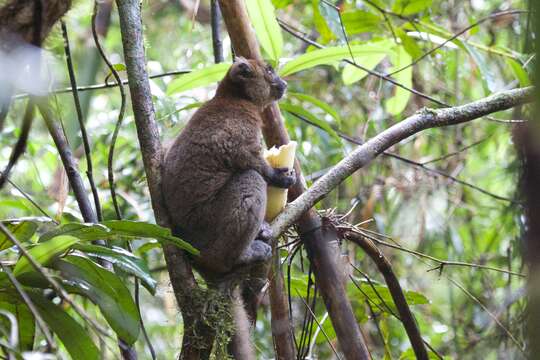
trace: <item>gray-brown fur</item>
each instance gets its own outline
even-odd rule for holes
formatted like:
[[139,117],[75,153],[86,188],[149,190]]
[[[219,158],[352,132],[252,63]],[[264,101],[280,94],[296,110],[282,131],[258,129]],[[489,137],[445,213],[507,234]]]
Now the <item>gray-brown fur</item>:
[[[206,103],[196,112],[168,150],[164,161],[163,194],[175,234],[180,236],[200,250],[200,256],[192,258],[195,268],[209,281],[222,286],[224,281],[229,282],[240,269],[248,268],[252,264],[268,260],[271,256],[271,247],[265,243],[269,234],[261,235],[266,204],[266,184],[287,188],[294,182],[294,175],[287,173],[285,169],[273,169],[262,156],[261,111],[269,104],[282,96],[286,85],[265,63],[238,58],[218,86],[215,97]],[[253,359],[253,352],[245,341],[249,339],[249,325],[239,296],[233,296],[237,331],[231,344],[232,353],[239,359]],[[237,279],[230,284],[238,283],[243,279]]]
[[239,265],[265,259],[270,256],[270,246],[255,240],[263,221],[266,202],[266,183],[288,188],[294,179],[282,170],[273,169],[262,156],[261,128],[262,124],[260,113],[265,106],[282,95],[285,83],[263,64],[252,60],[241,59],[236,61],[218,87],[215,97],[206,103],[197,111],[171,146],[165,158],[163,184],[165,202],[173,224],[173,231],[197,247],[202,253],[193,262],[204,275],[226,274]]

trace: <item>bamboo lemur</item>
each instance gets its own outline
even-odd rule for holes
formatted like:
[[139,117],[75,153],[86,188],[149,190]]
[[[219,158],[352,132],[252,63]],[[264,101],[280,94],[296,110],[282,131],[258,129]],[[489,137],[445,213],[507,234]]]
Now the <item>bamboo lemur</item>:
[[[286,82],[279,78],[271,67],[259,61],[245,59],[238,57],[219,85],[214,98],[203,105],[193,116],[167,152],[164,163],[163,184],[163,195],[173,227],[173,233],[188,241],[200,250],[200,256],[193,258],[194,266],[208,282],[218,283],[229,274],[236,274],[238,269],[247,268],[251,265],[268,260],[271,256],[272,249],[267,243],[271,235],[264,219],[267,184],[287,189],[295,182],[295,176],[286,169],[274,169],[263,159],[261,132],[262,123],[261,112],[270,103],[281,98],[286,88]],[[252,358],[249,348],[242,354],[232,354],[239,358]],[[250,326],[245,324],[236,324],[239,331]],[[245,314],[234,317],[246,319]]]

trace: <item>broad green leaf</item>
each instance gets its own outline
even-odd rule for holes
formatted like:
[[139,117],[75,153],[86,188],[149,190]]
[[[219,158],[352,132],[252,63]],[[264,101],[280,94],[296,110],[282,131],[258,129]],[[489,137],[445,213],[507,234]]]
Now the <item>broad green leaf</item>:
[[328,27],[332,32],[342,43],[346,43],[347,40],[346,35],[343,30],[341,24],[340,16],[337,10],[324,1],[319,1],[319,11],[321,15],[325,20]]
[[143,222],[124,220],[113,220],[103,222],[99,224],[69,223],[58,226],[57,228],[42,235],[39,240],[41,242],[62,234],[70,235],[78,238],[83,241],[106,240],[123,239],[128,240],[140,238],[152,238],[162,242],[171,243],[193,254],[198,254],[198,250],[194,248],[188,243],[172,235],[169,229],[164,228],[157,225]]
[[401,15],[405,15],[406,16],[415,14],[429,8],[432,4],[432,0],[396,0],[392,8],[392,11]]
[[99,350],[90,338],[90,333],[84,328],[61,308],[45,298],[40,294],[30,290],[28,293],[32,301],[36,306],[41,316],[52,330],[62,342],[73,359],[82,360],[97,360],[101,359]]
[[[390,50],[383,52],[374,53],[363,55],[355,56],[355,60],[356,64],[360,65],[365,68],[369,70],[373,70],[386,56],[390,54]],[[361,80],[369,74],[367,72],[351,64],[347,64],[343,69],[342,74],[342,79],[345,85],[349,85]]]
[[59,270],[62,274],[70,283],[71,291],[74,291],[88,298],[98,306],[108,323],[117,334],[119,338],[131,345],[137,340],[140,329],[140,319],[138,310],[129,291],[121,278],[90,260],[79,256],[68,255],[63,259],[57,260],[54,264],[55,269]]
[[276,64],[281,55],[283,46],[283,41],[281,29],[276,19],[274,7],[271,0],[247,0],[245,3],[252,23],[261,46],[272,61]]
[[206,86],[215,83],[223,78],[230,66],[228,63],[219,63],[199,70],[195,70],[176,79],[170,82],[167,88],[166,94],[170,95],[179,93],[196,88]]
[[511,67],[512,71],[516,77],[519,81],[521,87],[529,86],[531,84],[529,76],[527,72],[522,66],[520,63],[512,59],[508,58],[506,60],[508,65]]
[[[50,240],[35,246],[28,250],[29,253],[38,264],[46,265],[57,256],[63,253],[79,240],[78,238],[68,235],[56,236]],[[13,271],[14,276],[19,276],[22,274],[33,271],[33,267],[25,256],[21,256],[17,262]]]
[[291,276],[290,283],[290,295],[293,297],[299,297],[297,296],[306,297],[307,293],[308,279],[306,275],[302,275],[304,276]]
[[62,235],[70,235],[78,238],[83,241],[92,241],[97,240],[106,239],[111,236],[110,231],[107,227],[101,224],[75,223],[65,223],[41,235],[38,242],[45,242],[57,236]]
[[[404,110],[411,96],[411,92],[398,86],[394,86],[395,91],[394,95],[385,102],[386,110],[393,115],[398,115]],[[412,59],[403,46],[398,46],[395,54],[391,55],[391,60],[394,66],[388,71],[391,72],[400,69],[408,65],[412,62]],[[412,67],[409,67],[391,76],[397,81],[397,82],[409,88],[412,88]]]
[[[16,318],[18,329],[18,337],[19,345],[18,349],[22,352],[32,350],[35,333],[35,323],[33,315],[27,306],[17,294],[8,292],[0,293],[0,309],[9,312]],[[0,322],[4,324],[4,328],[10,328],[11,326],[10,322],[4,316],[0,316]]]
[[197,255],[200,252],[188,243],[172,235],[170,230],[159,225],[136,221],[120,220],[103,221],[102,224],[108,227],[113,232],[122,236],[140,238],[153,238],[159,241],[173,244],[193,254]]
[[[30,239],[37,229],[38,225],[35,221],[29,220],[31,218],[20,218],[22,219],[4,220],[2,222],[15,237],[19,242],[24,243]],[[13,246],[13,244],[9,238],[2,232],[0,232],[0,251]]]
[[137,248],[135,251],[136,254],[141,255],[153,249],[157,248],[161,247],[160,246],[159,242],[155,241],[149,241]]
[[382,21],[380,17],[370,12],[365,11],[361,10],[355,10],[353,11],[347,11],[342,14],[342,19],[343,23],[348,35],[353,35],[361,33],[370,32],[377,30]]
[[73,248],[82,251],[88,256],[93,258],[107,260],[123,271],[131,275],[138,277],[142,282],[143,286],[154,296],[157,284],[157,281],[153,279],[145,262],[128,251],[124,249],[117,247],[110,248],[98,245],[84,244],[79,243],[73,246]]
[[423,54],[415,39],[409,36],[403,29],[399,28],[395,28],[395,32],[400,39],[405,49],[413,59],[416,59],[422,56]]
[[320,41],[325,44],[334,39],[335,37],[333,33],[329,27],[326,21],[320,12],[319,6],[320,0],[312,0],[311,2],[313,13],[313,21],[316,29],[321,37]]
[[328,104],[312,96],[305,94],[299,93],[289,92],[286,94],[290,97],[294,97],[302,101],[308,102],[321,109],[334,118],[338,124],[342,121],[337,111]]
[[[318,65],[329,65],[341,60],[347,59],[351,61],[356,60],[357,57],[383,53],[388,54],[390,41],[386,40],[380,42],[360,44],[361,45],[351,45],[350,49],[346,46],[326,47],[328,48],[314,50],[304,54],[288,62],[281,68],[279,72],[281,76],[285,76],[296,73],[300,71],[314,67]],[[350,57],[352,52],[353,58]]]
[[303,117],[317,126],[339,141],[340,139],[338,135],[332,127],[325,121],[320,119],[314,115],[310,112],[304,109],[303,107],[284,102],[280,103],[280,108],[290,113],[299,115]]

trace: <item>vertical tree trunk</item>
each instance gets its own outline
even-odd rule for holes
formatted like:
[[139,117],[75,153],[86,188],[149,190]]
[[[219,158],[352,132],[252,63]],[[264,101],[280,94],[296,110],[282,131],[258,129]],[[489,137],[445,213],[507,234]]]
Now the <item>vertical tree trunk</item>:
[[[342,351],[347,359],[369,359],[370,355],[366,346],[345,291],[339,264],[339,251],[337,234],[333,231],[322,227],[321,220],[317,213],[311,208],[300,220],[297,225],[302,239],[307,249],[310,260],[313,265],[316,280],[326,305]],[[242,0],[219,0],[220,7],[236,54],[249,58],[261,59],[258,43],[253,32]],[[264,126],[263,132],[267,146],[281,145],[290,141],[283,123],[278,106],[274,103],[263,112]],[[289,192],[290,199],[294,199],[302,193],[305,189],[302,181],[298,181]],[[303,178],[297,161],[295,167],[299,179]],[[292,338],[288,336],[290,345],[284,346],[285,350],[293,346]],[[281,304],[288,304],[286,299],[279,302]],[[271,275],[271,279],[276,277]]]

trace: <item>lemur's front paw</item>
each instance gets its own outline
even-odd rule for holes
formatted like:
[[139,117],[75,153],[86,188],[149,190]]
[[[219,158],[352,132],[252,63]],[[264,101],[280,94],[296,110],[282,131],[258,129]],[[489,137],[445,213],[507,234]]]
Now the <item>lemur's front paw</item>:
[[266,221],[262,221],[260,229],[258,235],[256,236],[256,240],[260,240],[266,243],[269,243],[272,239],[272,231],[270,225]]
[[271,185],[277,187],[286,189],[293,185],[296,181],[296,175],[294,169],[284,168],[274,168],[274,173],[272,179]]
[[254,240],[244,251],[241,255],[238,260],[238,265],[250,265],[256,263],[265,262],[272,257],[272,248],[267,244],[262,241],[258,240]]

